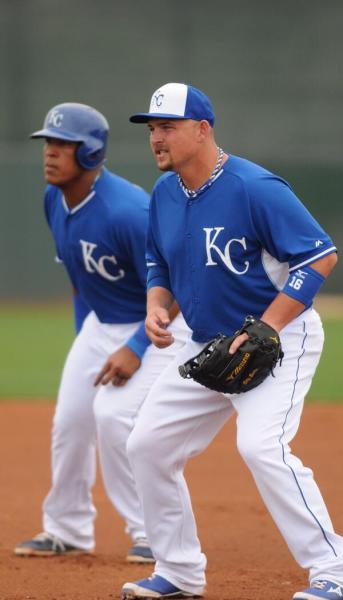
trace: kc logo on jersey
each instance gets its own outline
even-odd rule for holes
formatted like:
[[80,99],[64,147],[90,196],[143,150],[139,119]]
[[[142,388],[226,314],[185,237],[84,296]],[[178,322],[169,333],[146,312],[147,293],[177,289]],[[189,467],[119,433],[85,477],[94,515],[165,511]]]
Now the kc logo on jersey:
[[56,109],[53,109],[50,113],[48,119],[48,125],[52,125],[55,127],[61,127],[64,115]]
[[206,266],[214,266],[218,264],[214,258],[219,257],[230,271],[238,275],[243,275],[248,271],[249,265],[249,261],[244,261],[245,268],[242,270],[238,270],[233,264],[231,256],[231,248],[233,244],[239,244],[246,251],[246,243],[245,236],[239,239],[233,238],[226,242],[223,252],[215,243],[219,235],[224,229],[224,227],[215,227],[213,228],[203,228],[206,234],[206,247],[207,259]]
[[90,273],[94,273],[96,272],[106,279],[110,281],[117,281],[121,279],[125,276],[125,271],[122,269],[117,269],[117,275],[111,274],[106,268],[105,264],[106,262],[117,267],[117,261],[114,255],[108,256],[109,255],[104,255],[97,260],[92,256],[93,252],[97,247],[97,244],[85,241],[86,240],[80,240],[80,242],[82,249],[83,258],[86,270]]

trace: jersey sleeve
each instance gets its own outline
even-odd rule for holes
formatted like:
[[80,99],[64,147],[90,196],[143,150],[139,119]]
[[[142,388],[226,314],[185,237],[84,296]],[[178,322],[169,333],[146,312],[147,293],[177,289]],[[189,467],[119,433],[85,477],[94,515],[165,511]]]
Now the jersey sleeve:
[[169,268],[160,251],[160,245],[158,242],[159,236],[158,221],[156,213],[156,198],[154,192],[153,193],[150,206],[146,253],[146,263],[148,271],[147,284],[148,289],[155,287],[162,287],[167,289],[172,292],[169,275]]
[[254,181],[252,185],[247,185],[250,207],[251,223],[262,246],[273,256],[281,262],[288,262],[290,272],[300,267],[318,260],[326,255],[336,251],[336,248],[331,239],[298,198],[287,183],[282,179],[272,175],[266,175]]

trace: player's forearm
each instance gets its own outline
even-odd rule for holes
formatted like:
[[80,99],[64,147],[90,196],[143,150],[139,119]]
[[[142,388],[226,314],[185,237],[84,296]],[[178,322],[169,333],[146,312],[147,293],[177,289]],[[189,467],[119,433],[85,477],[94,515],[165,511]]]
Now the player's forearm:
[[268,324],[279,332],[293,319],[297,317],[304,309],[304,304],[288,296],[282,292],[280,292],[262,315],[261,320]]
[[165,288],[157,286],[149,289],[147,296],[147,312],[148,314],[157,308],[163,308],[170,311],[174,300],[173,296],[170,291]]

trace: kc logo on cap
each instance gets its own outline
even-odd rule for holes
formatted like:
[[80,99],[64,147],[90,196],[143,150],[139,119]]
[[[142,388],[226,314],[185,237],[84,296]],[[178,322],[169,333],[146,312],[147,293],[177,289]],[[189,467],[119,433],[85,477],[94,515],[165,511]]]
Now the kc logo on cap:
[[159,108],[162,106],[163,99],[165,94],[159,93],[159,90],[157,93],[153,95],[151,102],[151,107],[155,106]]
[[157,89],[153,94],[150,103],[149,112],[143,113],[136,113],[130,117],[130,121],[136,123],[145,123],[152,118],[181,119],[206,120],[213,126],[215,118],[214,112],[211,103],[205,94],[192,86],[181,83],[169,83]]
[[149,113],[161,113],[163,109],[163,114],[173,115],[179,117],[184,118],[188,90],[188,86],[184,84],[172,83],[165,85],[157,90],[152,96],[149,111]]

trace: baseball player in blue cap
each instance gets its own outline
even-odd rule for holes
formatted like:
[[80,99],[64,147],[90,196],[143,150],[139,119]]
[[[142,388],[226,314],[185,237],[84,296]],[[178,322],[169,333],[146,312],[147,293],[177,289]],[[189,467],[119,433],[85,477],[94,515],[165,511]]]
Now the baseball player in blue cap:
[[32,134],[31,138],[44,138],[44,174],[48,184],[45,194],[45,214],[55,242],[57,259],[64,264],[74,289],[75,320],[78,334],[70,350],[64,366],[53,425],[52,444],[52,486],[43,506],[43,532],[15,547],[15,554],[23,556],[46,556],[86,554],[94,549],[94,520],[97,514],[90,493],[95,480],[96,439],[97,435],[101,469],[106,490],[112,503],[125,520],[127,532],[134,541],[126,559],[130,562],[155,562],[146,537],[141,507],[126,453],[126,442],[140,407],[151,386],[187,338],[189,331],[177,307],[173,305],[171,317],[175,317],[169,329],[176,341],[162,353],[151,344],[145,333],[144,322],[146,314],[146,267],[144,258],[148,218],[149,198],[144,190],[104,168],[109,125],[104,116],[91,107],[76,103],[65,103],[51,108],[45,120],[43,129]]
[[[319,316],[312,306],[314,297],[338,260],[333,242],[300,201],[285,180],[256,164],[227,152],[216,145],[213,128],[215,117],[210,101],[201,91],[183,83],[168,83],[154,92],[148,112],[134,114],[130,120],[135,123],[147,123],[150,133],[150,145],[158,167],[164,173],[157,182],[152,193],[147,250],[148,280],[148,301],[146,329],[153,343],[160,348],[166,348],[171,342],[168,311],[175,298],[193,334],[151,389],[128,441],[128,453],[143,506],[147,534],[156,560],[155,571],[151,577],[123,585],[123,599],[196,597],[204,594],[206,558],[200,547],[189,494],[183,473],[188,458],[204,450],[230,416],[237,413],[237,448],[251,472],[264,502],[298,564],[309,571],[309,587],[293,596],[294,600],[337,600],[343,597],[343,538],[335,533],[326,506],[310,470],[292,453],[289,445],[298,429],[304,401],[319,360],[323,344],[323,330]],[[244,394],[225,394],[204,387],[192,379],[181,379],[178,367],[203,349],[208,341],[219,333],[231,336],[240,328],[248,314],[279,333],[284,353],[283,360],[263,382]],[[247,338],[247,333],[241,333],[230,346],[232,356]]]

